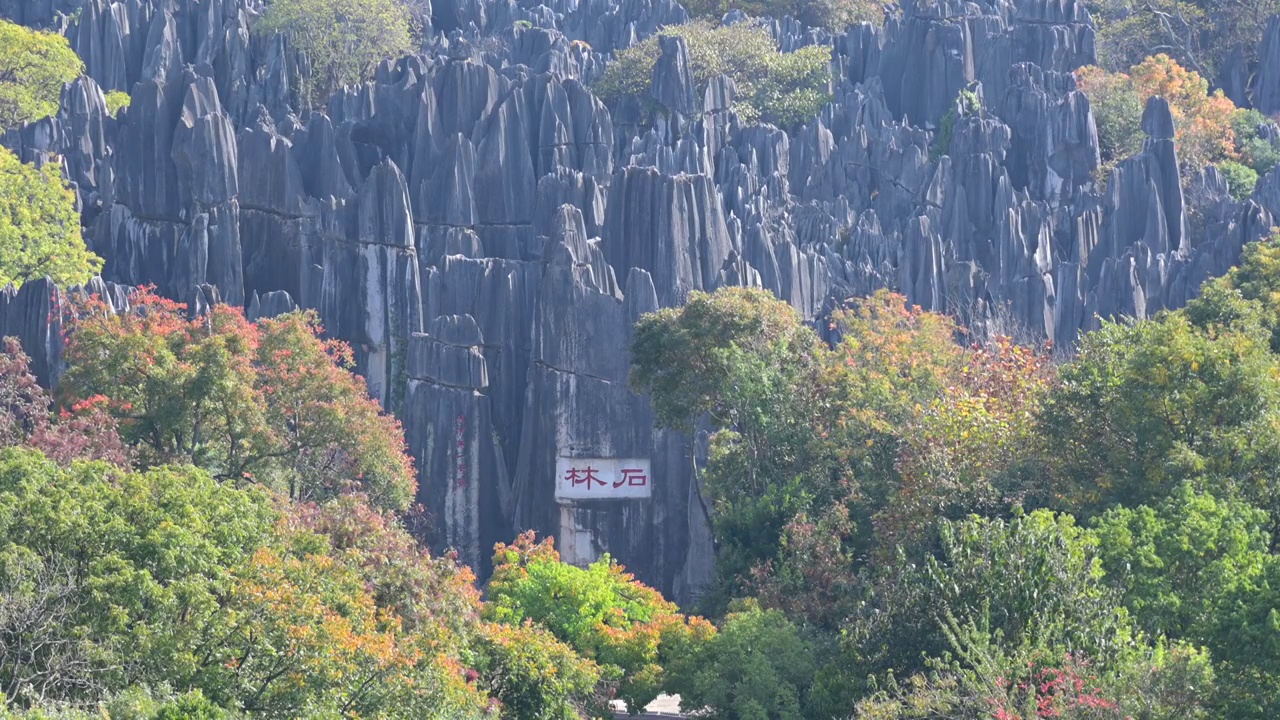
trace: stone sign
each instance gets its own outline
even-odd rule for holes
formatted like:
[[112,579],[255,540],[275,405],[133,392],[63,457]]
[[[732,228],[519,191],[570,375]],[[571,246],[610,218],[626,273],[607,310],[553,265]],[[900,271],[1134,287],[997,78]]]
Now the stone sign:
[[556,468],[556,501],[600,499],[606,500],[648,498],[653,494],[650,459],[584,458],[572,458],[558,457]]

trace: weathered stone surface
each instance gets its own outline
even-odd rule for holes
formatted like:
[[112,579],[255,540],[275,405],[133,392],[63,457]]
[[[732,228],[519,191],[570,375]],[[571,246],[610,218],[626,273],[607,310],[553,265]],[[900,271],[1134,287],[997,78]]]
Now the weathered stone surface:
[[687,44],[684,37],[661,35],[658,40],[661,53],[654,66],[651,89],[653,99],[673,112],[688,116],[694,112],[696,90],[691,72]]
[[1260,51],[1260,57],[1254,92],[1254,106],[1263,113],[1270,116],[1280,111],[1280,16],[1270,18]]
[[[243,306],[252,319],[313,308],[330,334],[351,343],[372,393],[401,418],[419,470],[420,499],[436,517],[434,544],[455,547],[484,574],[491,544],[527,527],[556,535],[567,558],[585,563],[606,550],[664,592],[692,600],[711,575],[714,553],[691,462],[706,442],[653,429],[649,404],[626,385],[631,324],[640,314],[725,285],[765,287],[815,321],[847,296],[891,287],[923,307],[955,313],[969,326],[1069,344],[1104,317],[1178,307],[1237,260],[1243,244],[1265,235],[1280,210],[1280,169],[1261,179],[1251,201],[1236,203],[1216,169],[1181,187],[1172,113],[1159,98],[1144,113],[1144,151],[1116,165],[1104,192],[1095,183],[1099,152],[1094,114],[1071,73],[1095,60],[1094,29],[1080,0],[908,0],[882,30],[862,23],[834,36],[786,17],[759,20],[786,51],[816,43],[833,47],[831,102],[815,117],[792,129],[745,123],[733,109],[738,90],[727,76],[697,87],[684,40],[662,37],[651,97],[607,107],[590,91],[615,52],[688,17],[674,0],[438,0],[423,53],[380,63],[371,81],[339,90],[320,108],[299,97],[297,82],[310,69],[285,38],[256,32],[261,0],[0,0],[0,14],[63,29],[86,63],[86,76],[66,88],[59,114],[2,136],[29,163],[59,162],[73,183],[90,246],[107,261],[92,289],[123,308],[127,285],[154,283],[162,294],[202,307],[217,301]],[[560,505],[553,500],[556,455],[651,457],[655,496],[646,501]],[[0,332],[20,335],[45,383],[57,381],[65,293],[39,281],[0,295]],[[1256,104],[1268,113],[1280,108],[1280,24],[1272,22],[1254,89]],[[128,90],[133,104],[117,118],[107,117],[103,92]],[[1268,122],[1261,134],[1280,145],[1280,130]],[[638,100],[664,107],[647,120]],[[725,23],[755,22],[734,10]],[[82,6],[77,23],[58,18]]]

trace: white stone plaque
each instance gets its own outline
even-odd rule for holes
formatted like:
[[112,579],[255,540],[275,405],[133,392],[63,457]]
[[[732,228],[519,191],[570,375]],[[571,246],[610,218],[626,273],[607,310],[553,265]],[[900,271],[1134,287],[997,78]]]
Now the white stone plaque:
[[651,463],[649,459],[585,458],[572,458],[558,457],[556,467],[556,491],[555,496],[557,500],[607,500],[649,498],[652,493]]

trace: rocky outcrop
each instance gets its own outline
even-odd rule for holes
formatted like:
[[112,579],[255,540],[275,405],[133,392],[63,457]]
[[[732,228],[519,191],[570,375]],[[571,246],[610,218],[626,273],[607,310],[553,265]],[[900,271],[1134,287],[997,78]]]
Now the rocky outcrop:
[[[308,64],[283,38],[256,32],[260,0],[85,0],[77,22],[54,21],[66,3],[4,4],[0,10],[27,23],[61,24],[86,64],[86,76],[66,88],[60,114],[3,137],[27,161],[61,163],[76,192],[90,244],[107,262],[94,291],[126,304],[123,286],[147,283],[184,302],[240,304],[254,318],[313,308],[331,334],[350,343],[373,394],[400,417],[419,469],[420,499],[433,515],[432,540],[485,572],[491,545],[526,527],[556,536],[564,556],[583,563],[607,551],[665,592],[689,601],[711,575],[713,552],[693,469],[694,441],[653,427],[648,402],[627,387],[631,325],[641,314],[729,284],[767,288],[814,320],[847,296],[891,287],[925,308],[956,313],[970,326],[1068,345],[1103,318],[1185,305],[1204,279],[1223,273],[1280,212],[1280,170],[1261,180],[1253,201],[1234,203],[1216,170],[1183,187],[1168,104],[1153,99],[1142,122],[1147,145],[1098,186],[1099,149],[1092,110],[1071,72],[1094,61],[1094,27],[1079,0],[912,0],[881,28],[860,24],[834,35],[787,18],[762,20],[784,50],[824,43],[833,47],[831,100],[817,116],[791,129],[747,123],[732,109],[737,90],[726,76],[696,85],[685,40],[660,37],[647,122],[632,101],[608,108],[590,90],[616,51],[688,17],[672,0],[438,0],[423,53],[382,63],[369,83],[341,89],[320,109],[296,92]],[[44,282],[0,294],[0,333],[20,335],[43,382],[57,382],[65,293]],[[654,491],[649,499],[558,503],[554,468],[559,457],[649,457]],[[107,116],[103,93],[128,90],[133,104],[116,118]],[[1260,106],[1271,91],[1271,68],[1257,77]],[[724,22],[752,22],[737,11]]]
[[1270,117],[1280,111],[1280,16],[1275,16],[1269,21],[1260,51],[1260,59],[1254,89],[1254,107]]

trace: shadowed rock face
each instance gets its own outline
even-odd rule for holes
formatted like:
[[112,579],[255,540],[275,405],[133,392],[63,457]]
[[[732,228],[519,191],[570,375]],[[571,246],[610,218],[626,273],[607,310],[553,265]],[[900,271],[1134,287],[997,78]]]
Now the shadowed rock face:
[[[1253,201],[1232,203],[1223,177],[1211,169],[1183,192],[1168,104],[1155,98],[1143,118],[1144,152],[1117,165],[1103,191],[1094,186],[1099,151],[1091,107],[1070,73],[1094,60],[1094,30],[1082,3],[1071,0],[918,0],[879,29],[861,24],[835,36],[788,19],[765,21],[785,51],[818,42],[833,47],[832,102],[806,125],[785,129],[745,124],[733,110],[734,83],[725,76],[695,88],[684,40],[662,37],[651,97],[657,116],[641,125],[635,102],[609,109],[589,91],[613,52],[688,16],[672,0],[461,0],[434,3],[436,36],[419,55],[382,63],[372,82],[342,90],[320,109],[297,99],[304,62],[283,38],[255,32],[260,0],[0,0],[0,13],[26,23],[64,27],[88,72],[66,89],[60,115],[6,135],[3,142],[31,162],[59,159],[75,186],[90,246],[107,260],[102,279],[83,290],[61,290],[41,281],[0,293],[0,334],[19,335],[44,383],[60,374],[61,318],[70,292],[97,292],[123,310],[129,286],[153,282],[162,293],[198,305],[218,301],[241,305],[255,318],[312,307],[330,333],[351,343],[372,393],[401,418],[420,473],[420,499],[433,514],[432,543],[455,548],[485,575],[491,545],[527,527],[556,536],[566,557],[584,562],[608,551],[651,584],[683,601],[695,597],[712,572],[711,542],[694,472],[695,439],[653,428],[648,401],[627,389],[631,324],[643,313],[725,285],[764,286],[813,319],[841,298],[889,286],[925,308],[956,313],[969,325],[1068,344],[1103,317],[1183,306],[1206,278],[1225,272],[1280,211],[1280,170],[1261,180]],[[556,456],[651,458],[653,498],[560,507],[553,498]],[[107,116],[103,92],[129,90],[133,104],[116,119]],[[1280,85],[1263,72],[1257,94],[1264,107]],[[961,90],[981,98],[981,111],[960,100]],[[78,22],[56,16],[82,4]],[[1280,45],[1274,24],[1264,55]]]

